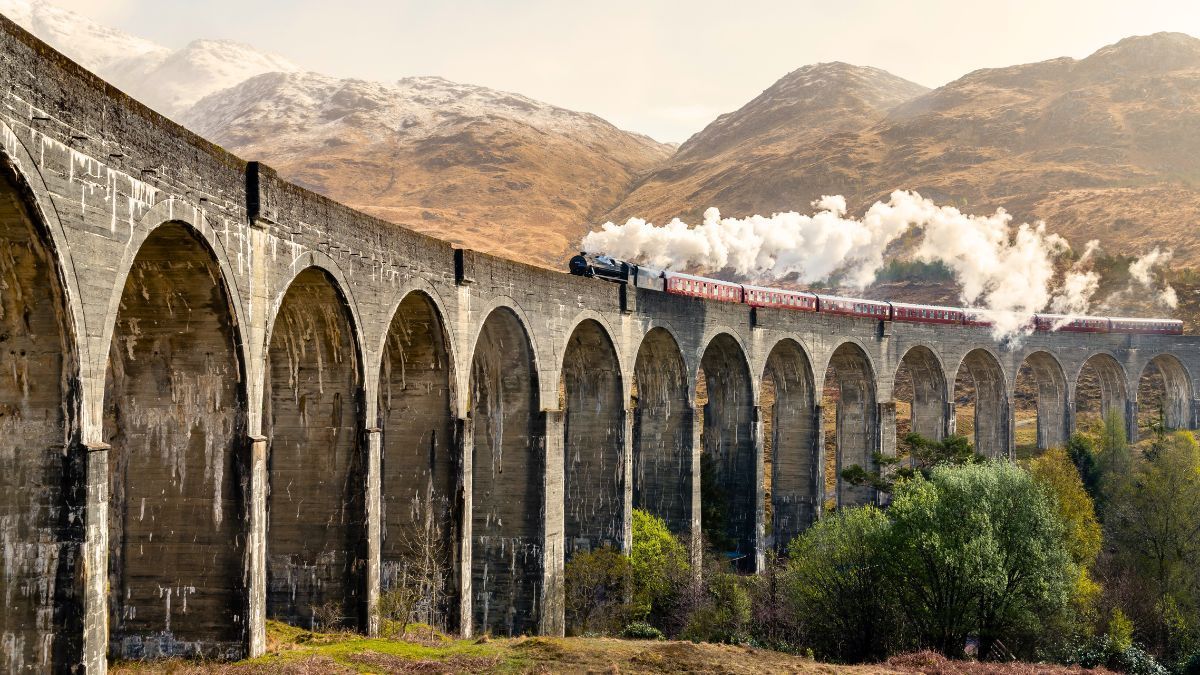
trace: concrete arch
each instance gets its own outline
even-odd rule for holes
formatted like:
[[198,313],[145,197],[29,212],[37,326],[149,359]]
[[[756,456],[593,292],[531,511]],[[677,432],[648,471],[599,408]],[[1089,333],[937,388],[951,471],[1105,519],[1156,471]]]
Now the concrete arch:
[[585,319],[577,323],[569,335],[560,369],[564,443],[564,531],[566,560],[576,551],[587,551],[606,545],[619,549],[624,545],[627,513],[625,495],[626,480],[624,391],[617,351],[606,328],[598,321]]
[[168,221],[144,238],[124,275],[118,310],[114,314],[105,391],[105,435],[112,448],[109,457],[110,652],[125,659],[182,656],[227,657],[241,654],[246,640],[245,607],[248,601],[244,585],[245,504],[239,493],[239,478],[247,474],[245,369],[232,293],[218,267],[218,258],[198,231],[184,222]]
[[279,289],[272,299],[266,324],[267,330],[264,339],[266,345],[270,346],[283,302],[300,276],[312,270],[320,271],[330,279],[330,285],[337,294],[340,302],[349,313],[350,323],[353,334],[356,357],[364,370],[359,374],[365,379],[369,374],[365,369],[367,362],[366,344],[363,337],[366,333],[361,311],[353,294],[351,285],[345,273],[333,258],[323,252],[315,250],[308,250],[295,258],[289,268],[289,276],[280,280]]
[[[868,470],[874,465],[873,454],[878,448],[880,435],[875,370],[868,353],[857,341],[848,340],[841,343],[832,351],[823,376],[827,382],[832,372],[837,392],[835,422],[836,455],[834,464],[837,502],[839,506],[859,505],[870,503],[875,497],[869,487],[846,484],[841,477],[842,471],[852,465],[858,465]],[[822,466],[829,463],[823,456],[827,448],[822,448]],[[829,480],[827,476],[825,488],[829,489]]]
[[314,626],[317,621],[315,609],[327,604],[338,608],[338,627],[365,625],[364,573],[365,503],[365,455],[360,438],[364,425],[364,390],[374,390],[373,384],[365,383],[361,336],[354,322],[353,306],[340,279],[324,265],[310,264],[294,274],[271,314],[264,378],[264,430],[269,441],[268,459],[267,604],[267,615],[295,625]]
[[[534,371],[538,374],[537,406],[540,410],[553,408],[557,400],[557,380],[546,382],[544,365],[549,359],[544,358],[532,323],[526,310],[512,298],[506,295],[495,297],[477,312],[473,308],[471,314],[480,317],[478,324],[469,325],[465,343],[467,350],[463,352],[463,357],[471,357],[476,353],[479,341],[486,322],[499,310],[503,309],[512,313],[521,327],[531,351]],[[469,383],[465,380],[461,382],[463,395],[470,391]],[[470,374],[469,366],[463,368],[460,377],[467,378]],[[471,405],[465,399],[460,410],[467,410]]]
[[[415,294],[423,296],[431,305],[435,313],[445,328],[446,345],[453,365],[458,366],[461,349],[455,340],[454,331],[450,330],[446,302],[436,287],[420,277],[414,277],[408,281],[400,291],[397,300],[387,307],[386,317],[389,317],[389,322],[395,318],[400,307],[405,301]],[[389,323],[379,335],[375,343],[375,353],[381,355],[387,343]]]
[[567,325],[567,329],[562,334],[569,337],[563,344],[554,363],[556,371],[553,375],[553,382],[560,382],[562,377],[562,367],[569,344],[569,338],[579,329],[580,325],[590,321],[597,323],[612,347],[618,368],[623,397],[628,394],[629,385],[626,375],[628,371],[628,357],[618,346],[618,337],[620,333],[614,329],[608,318],[601,313],[591,309],[585,309],[577,313]]
[[970,378],[969,386],[973,388],[975,413],[974,418],[974,446],[977,453],[990,458],[1007,458],[1011,457],[1010,421],[1007,380],[999,359],[990,348],[974,348],[962,357],[956,370],[954,399],[956,407],[960,402],[962,385],[966,384],[963,375]]
[[714,335],[705,347],[697,377],[696,401],[698,406],[703,403],[701,474],[709,473],[713,478],[701,484],[702,529],[708,544],[732,557],[739,568],[749,571],[755,570],[758,549],[762,540],[761,523],[763,484],[763,459],[756,446],[757,415],[753,380],[747,355],[740,341],[729,333],[721,332]]
[[745,372],[749,378],[749,384],[752,394],[752,403],[757,404],[757,391],[759,384],[759,375],[752,366],[750,355],[753,353],[748,343],[740,333],[727,326],[719,325],[711,327],[706,330],[693,355],[693,361],[688,364],[692,367],[691,396],[694,402],[696,398],[696,388],[699,383],[699,373],[703,366],[704,355],[708,353],[710,347],[718,340],[728,340],[735,344],[741,355],[741,361],[744,366]]
[[760,396],[763,414],[762,432],[764,457],[770,456],[770,467],[764,466],[764,475],[770,478],[770,500],[763,500],[770,505],[770,518],[764,517],[764,529],[768,540],[776,551],[785,551],[788,543],[814,523],[818,513],[821,479],[819,418],[812,366],[809,356],[800,342],[790,337],[775,342],[765,361]]
[[545,416],[538,411],[539,375],[531,336],[515,309],[504,305],[491,311],[483,321],[473,346],[470,377],[471,507],[471,557],[473,626],[476,631],[514,635],[537,629],[540,624],[539,602],[542,592],[547,553],[543,539],[544,525],[546,459]]
[[[871,349],[860,338],[851,336],[842,338],[834,344],[834,348],[828,351],[824,356],[824,364],[822,368],[814,370],[816,381],[817,391],[823,390],[826,385],[826,381],[833,359],[833,355],[844,348],[854,348],[861,355],[872,374],[878,373],[880,369],[875,362]],[[813,364],[820,363],[820,359],[815,359]]]
[[[6,160],[0,175],[0,337],[0,457],[0,518],[4,553],[0,557],[0,658],[14,672],[51,672],[82,660],[84,602],[75,589],[76,574],[84,565],[85,512],[79,498],[87,483],[80,444],[79,353],[62,260],[55,252],[51,229],[19,170]],[[104,570],[99,570],[99,582],[103,583]]]
[[419,587],[427,602],[421,605],[416,619],[447,631],[458,627],[459,548],[462,531],[463,497],[458,485],[460,456],[455,440],[456,370],[444,317],[433,296],[424,290],[411,290],[395,305],[378,351],[380,358],[376,425],[380,430],[380,590],[387,591],[407,579],[410,588]]
[[907,372],[908,378],[905,389],[911,392],[910,401],[911,408],[910,427],[912,432],[931,439],[941,439],[945,434],[948,424],[949,392],[944,367],[939,356],[929,347],[922,345],[914,345],[905,352],[893,376],[893,399],[901,385],[902,370]]
[[[1101,351],[1092,354],[1081,364],[1074,376],[1074,398],[1076,427],[1082,418],[1087,418],[1095,415],[1102,419],[1114,412],[1120,416],[1129,429],[1136,428],[1128,425],[1136,424],[1136,420],[1129,420],[1127,413],[1130,400],[1126,385],[1128,378],[1124,367],[1111,352]],[[1092,388],[1098,389],[1099,407],[1095,409],[1089,405],[1081,405],[1081,394]]]
[[631,380],[631,411],[633,415],[633,506],[663,519],[672,532],[690,539],[699,517],[698,507],[693,502],[694,476],[698,468],[694,445],[693,412],[690,400],[689,370],[678,342],[668,327],[658,326],[646,332],[639,344]]
[[1167,429],[1188,429],[1193,427],[1192,402],[1194,397],[1191,377],[1185,365],[1173,354],[1163,352],[1156,355],[1144,365],[1139,376],[1137,400],[1140,417],[1148,413],[1158,415],[1156,411],[1146,410],[1146,404],[1143,400],[1143,389],[1149,378],[1161,379],[1162,384],[1161,401],[1157,402],[1161,406],[1162,422]]
[[1040,349],[1026,355],[1018,369],[1018,376],[1014,378],[1012,396],[1016,399],[1018,383],[1022,370],[1027,366],[1032,374],[1037,395],[1036,442],[1038,449],[1046,449],[1065,444],[1070,434],[1070,403],[1068,395],[1070,390],[1061,362],[1051,353]]

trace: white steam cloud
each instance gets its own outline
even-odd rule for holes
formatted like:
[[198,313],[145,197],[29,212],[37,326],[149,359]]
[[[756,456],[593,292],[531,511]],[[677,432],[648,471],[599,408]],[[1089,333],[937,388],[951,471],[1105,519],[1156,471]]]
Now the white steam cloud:
[[[998,337],[1026,332],[1032,314],[1046,309],[1069,315],[1085,314],[1099,286],[1099,277],[1089,266],[1098,242],[1089,242],[1083,254],[1065,271],[1060,263],[1071,249],[1065,239],[1047,231],[1044,223],[1013,225],[1011,216],[1001,208],[989,216],[968,215],[950,206],[940,206],[912,191],[895,191],[886,202],[875,202],[861,218],[849,218],[843,196],[825,196],[813,203],[813,216],[792,212],[742,218],[722,218],[715,207],[705,211],[702,225],[693,228],[677,218],[659,227],[635,217],[620,225],[610,222],[583,238],[583,250],[672,270],[699,269],[708,273],[728,269],[743,277],[776,279],[794,275],[806,285],[840,274],[841,283],[861,289],[872,282],[884,264],[884,254],[890,244],[911,230],[921,235],[913,255],[918,261],[943,263],[955,274],[964,303],[992,310]],[[1171,256],[1156,250],[1131,265],[1131,275],[1145,286],[1154,284],[1152,270]]]

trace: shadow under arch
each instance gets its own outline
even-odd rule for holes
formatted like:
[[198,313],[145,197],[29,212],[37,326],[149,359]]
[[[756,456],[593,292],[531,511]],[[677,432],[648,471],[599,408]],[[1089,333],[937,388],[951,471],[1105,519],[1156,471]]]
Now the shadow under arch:
[[419,588],[426,599],[414,619],[448,631],[459,628],[460,553],[463,506],[458,471],[459,460],[455,439],[455,386],[454,361],[444,320],[433,297],[421,289],[407,293],[396,306],[381,348],[376,426],[380,429],[381,557],[380,579],[382,592],[403,584],[408,588]]
[[633,506],[663,519],[670,531],[690,541],[693,531],[693,521],[700,515],[693,508],[694,473],[693,414],[689,397],[690,386],[683,354],[675,338],[667,328],[655,327],[646,333],[639,346],[635,360],[630,405],[633,416]]
[[708,545],[732,558],[739,570],[753,571],[757,564],[762,513],[761,457],[757,456],[755,433],[756,420],[752,378],[747,357],[740,343],[728,333],[718,333],[705,347],[696,379],[696,404],[702,410],[701,501],[701,527]]
[[1129,399],[1126,384],[1127,378],[1124,368],[1114,356],[1106,352],[1092,354],[1083,364],[1075,376],[1075,424],[1077,429],[1090,424],[1100,423],[1111,414],[1116,414],[1128,428],[1127,412]]
[[249,472],[246,442],[246,372],[233,296],[211,244],[190,224],[171,220],[154,228],[137,249],[120,289],[119,311],[114,313],[105,387],[104,426],[109,445],[109,565],[110,653],[123,658],[197,657],[226,658],[244,653],[247,623],[240,620],[249,602],[243,572],[246,513],[242,485]]
[[764,476],[768,481],[769,500],[764,500],[768,513],[764,514],[764,532],[776,551],[783,552],[792,540],[815,522],[819,509],[820,480],[819,421],[817,412],[814,379],[810,359],[797,341],[787,338],[775,343],[766,360],[759,397],[763,420]]
[[1137,395],[1139,432],[1151,430],[1150,426],[1160,420],[1163,427],[1169,430],[1193,428],[1194,422],[1192,415],[1192,403],[1193,399],[1192,380],[1186,368],[1175,355],[1161,352],[1145,364],[1140,375]]
[[472,355],[469,389],[472,491],[471,557],[473,630],[511,636],[537,630],[540,624],[540,601],[546,565],[544,539],[545,418],[538,410],[539,384],[532,344],[525,326],[511,307],[497,307],[483,320]]
[[1036,432],[1035,441],[1037,448],[1043,450],[1065,444],[1069,437],[1070,408],[1068,395],[1069,389],[1064,370],[1056,357],[1048,351],[1035,351],[1025,357],[1018,372],[1014,387],[1015,396],[1012,404],[1017,430],[1017,439],[1023,438],[1019,427],[1027,421],[1018,411],[1029,409],[1020,407],[1030,393],[1035,395]]
[[6,151],[0,164],[0,330],[4,344],[0,356],[0,450],[0,513],[5,523],[5,554],[0,557],[0,596],[6,600],[0,618],[5,663],[32,671],[58,671],[83,660],[83,554],[86,472],[80,431],[81,395],[79,346],[71,283],[74,272],[66,268],[70,259],[57,250],[54,228],[20,166]]
[[[841,344],[833,351],[825,372],[823,398],[835,408],[832,418],[835,428],[832,437],[835,452],[832,463],[827,455],[822,462],[825,473],[825,491],[835,493],[838,506],[853,506],[871,503],[874,498],[873,490],[867,486],[847,484],[841,477],[842,471],[855,464],[869,470],[874,466],[874,453],[878,447],[879,433],[877,396],[874,368],[868,355],[858,343],[849,341]],[[830,416],[825,412],[823,423],[828,426]],[[823,452],[829,453],[829,434]],[[827,474],[833,468],[833,476]]]
[[310,265],[296,273],[283,293],[270,327],[264,385],[263,427],[268,440],[267,616],[295,625],[314,628],[318,622],[337,622],[325,629],[365,626],[365,458],[360,437],[363,429],[363,363],[349,299],[331,271]]
[[608,545],[620,550],[625,544],[625,437],[623,386],[616,350],[610,335],[600,323],[586,318],[570,334],[561,364],[560,405],[564,418],[564,530],[566,558],[568,562],[575,551],[586,551]]
[[[908,431],[935,440],[943,438],[947,428],[949,395],[945,374],[940,360],[931,349],[922,344],[910,348],[902,358],[894,376],[893,397],[897,403],[906,403],[910,409]],[[903,417],[898,410],[897,417]]]
[[[967,353],[960,362],[955,379],[954,399],[957,419],[964,419],[962,407],[968,404],[974,405],[974,416],[970,421],[973,427],[973,442],[976,453],[989,458],[1010,458],[1010,420],[1007,383],[1003,370],[997,357],[989,349],[977,348]],[[968,431],[956,422],[956,431],[961,434]]]

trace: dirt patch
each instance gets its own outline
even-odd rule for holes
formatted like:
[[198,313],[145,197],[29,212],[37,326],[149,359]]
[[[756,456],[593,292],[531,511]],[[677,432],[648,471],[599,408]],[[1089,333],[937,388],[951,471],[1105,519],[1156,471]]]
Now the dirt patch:
[[905,673],[919,673],[926,675],[1063,675],[1071,673],[1088,673],[1103,674],[1113,672],[1106,669],[1088,669],[1076,666],[1067,666],[1018,662],[1003,663],[951,660],[935,652],[924,651],[891,657],[883,666]]

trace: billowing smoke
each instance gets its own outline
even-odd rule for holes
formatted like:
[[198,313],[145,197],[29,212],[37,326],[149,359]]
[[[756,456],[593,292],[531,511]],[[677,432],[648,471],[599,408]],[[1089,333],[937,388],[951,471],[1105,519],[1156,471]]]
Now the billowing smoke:
[[1164,267],[1170,261],[1172,254],[1171,250],[1161,251],[1157,246],[1149,252],[1136,260],[1129,265],[1130,278],[1144,290],[1157,290],[1156,302],[1174,309],[1178,304],[1178,298],[1176,292],[1172,286],[1164,281],[1160,285],[1155,273],[1157,269]]
[[[696,269],[705,274],[727,269],[746,278],[782,278],[794,275],[803,284],[828,280],[836,273],[841,284],[861,289],[872,282],[884,264],[884,253],[893,242],[910,231],[920,237],[912,256],[925,263],[940,262],[954,272],[964,304],[991,310],[998,335],[1007,336],[1026,331],[1033,313],[1048,310],[1065,314],[1085,314],[1101,281],[1089,264],[1098,243],[1090,241],[1080,257],[1064,270],[1070,248],[1065,238],[1047,231],[1044,223],[1013,225],[1011,216],[1001,208],[988,216],[966,215],[954,207],[940,206],[912,191],[895,191],[886,202],[875,202],[860,219],[848,217],[845,198],[830,195],[813,202],[814,215],[790,212],[744,218],[722,218],[716,208],[706,210],[702,224],[693,228],[678,219],[659,227],[635,217],[620,225],[610,222],[584,237],[583,250],[672,270]],[[1162,262],[1162,253],[1131,274],[1151,279],[1150,269]]]

